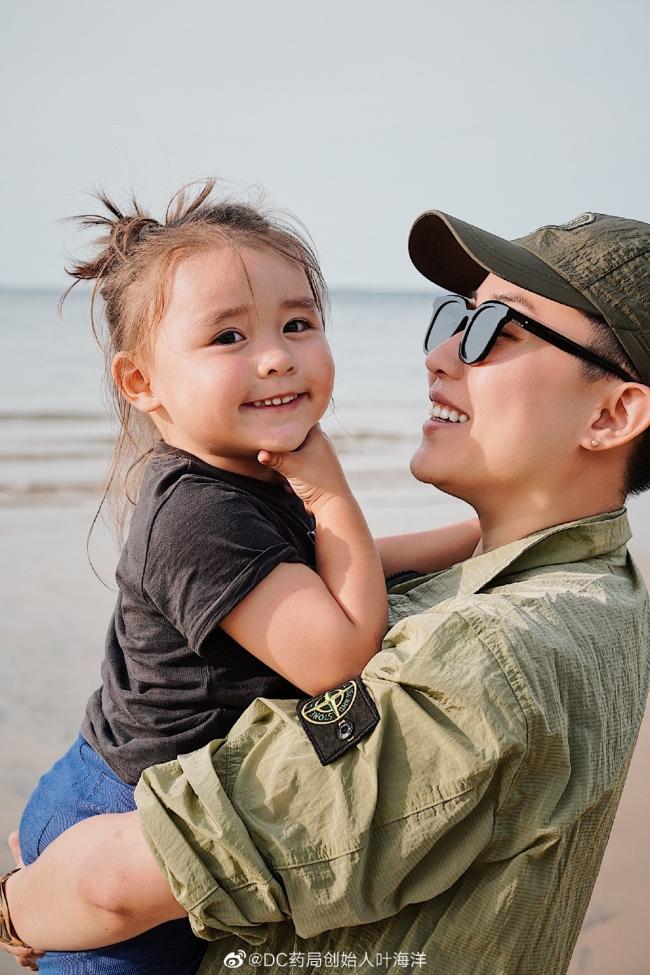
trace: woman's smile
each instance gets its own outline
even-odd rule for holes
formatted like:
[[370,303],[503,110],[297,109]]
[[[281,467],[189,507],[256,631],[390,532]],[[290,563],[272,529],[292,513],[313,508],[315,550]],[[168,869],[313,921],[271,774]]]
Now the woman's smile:
[[464,423],[469,420],[469,416],[462,411],[443,401],[436,400],[435,398],[431,398],[431,418],[438,420],[442,420],[443,422]]
[[430,396],[431,404],[430,415],[425,421],[422,427],[423,433],[426,434],[444,427],[461,426],[468,422],[469,416],[461,410],[448,402],[447,400],[437,399],[433,396]]

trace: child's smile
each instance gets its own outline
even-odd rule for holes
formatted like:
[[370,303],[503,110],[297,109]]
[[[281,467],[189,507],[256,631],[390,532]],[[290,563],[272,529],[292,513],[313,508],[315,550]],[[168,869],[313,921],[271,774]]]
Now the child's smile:
[[303,398],[307,394],[301,393],[291,393],[289,394],[279,394],[263,400],[257,400],[250,403],[242,404],[247,408],[269,408],[273,409],[285,407],[295,404],[298,400]]

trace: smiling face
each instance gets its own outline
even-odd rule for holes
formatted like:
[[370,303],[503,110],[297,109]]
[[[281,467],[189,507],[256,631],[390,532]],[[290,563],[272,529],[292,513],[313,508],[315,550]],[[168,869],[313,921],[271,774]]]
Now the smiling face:
[[[589,383],[580,374],[580,360],[551,345],[513,323],[508,322],[486,360],[475,365],[466,365],[458,358],[459,333],[428,353],[426,367],[434,414],[440,412],[435,403],[448,410],[454,409],[459,422],[448,422],[432,417],[424,423],[422,442],[411,461],[413,475],[471,503],[479,512],[487,502],[494,508],[525,504],[531,508],[555,493],[557,497],[581,476],[587,453],[584,449],[585,432],[598,414],[603,382]],[[593,338],[593,326],[582,312],[528,292],[491,274],[482,283],[475,296],[476,305],[490,299],[499,300],[587,347]]]
[[282,452],[296,449],[325,412],[331,396],[334,367],[323,324],[302,266],[268,248],[244,247],[238,251],[219,244],[186,256],[176,267],[164,315],[154,334],[152,348],[142,369],[150,388],[133,404],[149,413],[165,441],[196,455],[213,465],[263,479],[275,476],[256,461],[260,449]]

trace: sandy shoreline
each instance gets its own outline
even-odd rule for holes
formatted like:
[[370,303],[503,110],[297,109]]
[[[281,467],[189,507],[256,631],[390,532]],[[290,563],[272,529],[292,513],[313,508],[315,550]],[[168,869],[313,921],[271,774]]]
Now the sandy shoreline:
[[[95,578],[86,560],[85,539],[94,511],[87,499],[71,498],[48,504],[46,498],[18,507],[0,505],[0,528],[3,538],[4,581],[0,598],[4,630],[0,656],[3,677],[0,690],[0,720],[4,754],[0,774],[0,837],[17,824],[22,807],[39,774],[67,748],[77,731],[87,696],[97,686],[105,632],[115,595]],[[646,975],[650,942],[646,919],[647,878],[650,874],[650,850],[645,828],[650,812],[650,790],[647,773],[650,756],[650,719],[646,717],[601,872],[570,969],[571,975]],[[444,501],[432,509],[428,494],[408,491],[399,478],[389,478],[370,486],[367,474],[360,474],[355,486],[375,534],[414,529],[462,517],[466,509],[454,501]],[[111,587],[117,553],[109,532],[100,524],[93,538],[91,553],[98,572]],[[631,548],[646,577],[650,581],[650,546],[645,538]],[[16,971],[14,963],[0,957],[0,974]],[[0,870],[9,868],[9,855],[0,849]],[[409,504],[396,500],[403,489]]]

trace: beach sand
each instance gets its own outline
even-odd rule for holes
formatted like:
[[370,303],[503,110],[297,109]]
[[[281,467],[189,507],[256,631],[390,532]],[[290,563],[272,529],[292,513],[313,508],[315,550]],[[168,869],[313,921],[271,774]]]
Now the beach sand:
[[[5,836],[17,825],[23,805],[38,777],[67,748],[77,733],[86,699],[98,683],[105,630],[114,602],[114,592],[104,587],[93,574],[86,560],[85,538],[94,510],[87,495],[71,492],[0,506],[4,577],[0,606],[4,632],[1,647],[0,721],[3,745],[0,786],[0,836]],[[650,811],[650,791],[647,772],[650,759],[650,720],[646,718],[593,898],[573,958],[570,975],[646,975],[650,969],[650,932],[646,921],[650,849],[646,829]],[[430,522],[428,488],[410,493],[408,505],[399,499],[406,482],[397,477],[368,475],[368,460],[351,478],[375,534],[420,528]],[[91,548],[96,569],[112,588],[117,552],[108,530],[100,523]],[[466,510],[454,501],[437,505],[433,525],[461,516]],[[633,550],[650,581],[650,552]],[[0,975],[18,970],[12,960],[0,957]],[[8,869],[11,862],[7,851],[0,848],[0,869]]]

